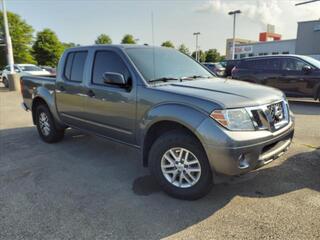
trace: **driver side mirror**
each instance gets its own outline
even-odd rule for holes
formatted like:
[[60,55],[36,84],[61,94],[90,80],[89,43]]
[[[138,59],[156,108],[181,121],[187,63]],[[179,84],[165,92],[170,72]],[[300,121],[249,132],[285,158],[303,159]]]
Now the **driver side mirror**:
[[119,73],[111,72],[105,72],[103,75],[103,80],[105,84],[109,84],[116,85],[122,87],[124,87],[126,84],[126,82],[123,75]]
[[309,74],[312,70],[312,69],[309,65],[305,65],[302,69],[302,70],[305,74]]

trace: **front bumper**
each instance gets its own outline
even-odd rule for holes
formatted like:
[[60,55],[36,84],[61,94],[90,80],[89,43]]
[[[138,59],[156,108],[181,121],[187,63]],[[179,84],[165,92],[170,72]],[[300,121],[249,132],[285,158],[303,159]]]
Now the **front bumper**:
[[202,123],[198,129],[204,135],[203,144],[210,164],[214,172],[226,175],[237,175],[246,173],[269,163],[277,158],[287,151],[292,141],[294,133],[294,122],[291,120],[288,125],[273,133],[269,131],[235,132],[233,132],[223,129],[215,124],[214,125],[216,126],[210,129],[208,125],[211,125],[210,121]]

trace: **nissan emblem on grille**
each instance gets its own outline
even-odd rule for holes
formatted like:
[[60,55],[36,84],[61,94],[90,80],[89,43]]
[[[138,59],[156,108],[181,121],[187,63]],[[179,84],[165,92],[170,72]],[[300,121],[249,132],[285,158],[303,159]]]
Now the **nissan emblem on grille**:
[[268,106],[269,113],[271,117],[275,124],[276,123],[277,123],[283,120],[284,116],[283,110],[282,103],[278,103],[274,104]]

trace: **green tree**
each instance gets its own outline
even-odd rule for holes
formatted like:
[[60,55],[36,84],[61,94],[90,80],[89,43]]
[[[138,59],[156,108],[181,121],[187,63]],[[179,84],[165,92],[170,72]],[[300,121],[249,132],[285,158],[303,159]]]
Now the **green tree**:
[[221,61],[221,57],[219,52],[215,49],[208,49],[210,50],[206,51],[206,57],[205,61],[208,62],[217,62]]
[[37,33],[36,40],[33,45],[33,53],[34,57],[40,66],[41,65],[50,66],[55,67],[58,63],[60,57],[64,50],[64,46],[62,44],[59,40],[57,36],[52,30],[48,29],[44,29],[43,31]]
[[76,44],[72,42],[66,43],[63,42],[62,44],[64,49],[73,48],[71,47],[81,46],[78,44]]
[[136,41],[133,36],[134,35],[126,34],[123,38],[121,42],[123,44],[136,44]]
[[[12,42],[13,52],[15,63],[35,63],[31,53],[31,46],[33,38],[33,32],[34,32],[33,28],[24,21],[20,16],[16,14],[11,12],[7,12],[9,27],[9,31],[11,36]],[[5,49],[4,47],[0,47],[0,67],[4,67],[7,63]],[[0,10],[0,30],[4,29],[3,18],[3,14]]]
[[111,44],[112,42],[111,38],[107,35],[105,34],[100,34],[95,41],[95,44]]
[[187,55],[190,55],[190,52],[188,48],[183,44],[181,44],[178,48],[179,51]]
[[174,44],[170,41],[166,41],[162,43],[161,46],[171,48],[175,48]]
[[[205,62],[206,60],[206,53],[204,51],[200,50],[199,52],[198,50],[199,61],[201,62]],[[192,54],[192,56],[195,60],[196,58],[196,54],[195,50]]]

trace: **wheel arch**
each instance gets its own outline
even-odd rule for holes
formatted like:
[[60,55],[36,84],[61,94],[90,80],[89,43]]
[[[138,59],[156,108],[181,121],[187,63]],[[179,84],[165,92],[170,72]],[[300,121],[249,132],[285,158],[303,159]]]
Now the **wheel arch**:
[[45,105],[49,110],[50,112],[50,109],[47,103],[42,97],[38,96],[34,98],[32,102],[31,113],[32,111],[32,116],[33,124],[36,125],[36,110],[39,105]]
[[188,105],[177,103],[170,103],[168,102],[160,105],[156,105],[145,114],[142,119],[139,128],[138,141],[140,146],[142,150],[141,152],[142,156],[143,166],[148,167],[148,157],[149,151],[152,145],[157,138],[162,134],[169,131],[178,129],[188,133],[192,136],[196,138],[201,144],[203,147],[203,142],[201,138],[200,134],[197,134],[197,129],[200,124],[209,116],[204,110]]
[[[151,125],[148,129],[144,138],[142,149],[143,166],[148,168],[148,157],[151,147],[156,140],[158,138],[162,135],[168,132],[173,131],[181,131],[188,134],[189,135],[199,142],[202,147],[204,146],[203,145],[201,139],[195,134],[194,130],[190,129],[191,128],[187,126],[179,122],[178,122],[171,120],[161,120]],[[204,147],[203,149],[206,154]]]

